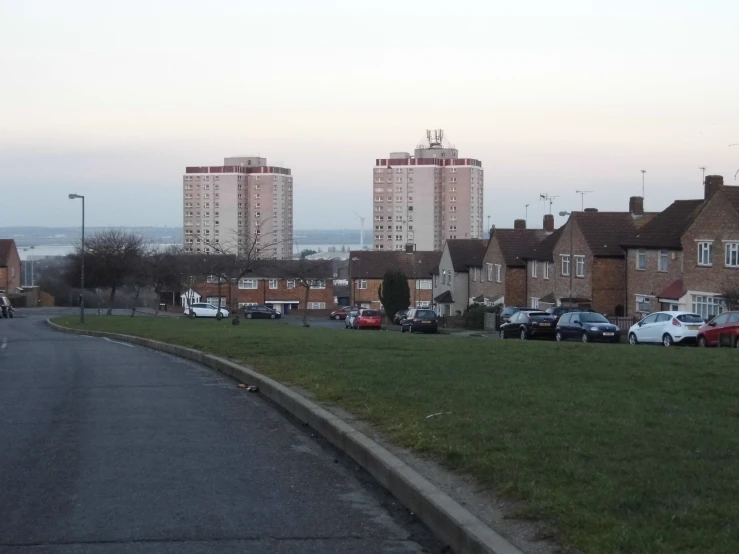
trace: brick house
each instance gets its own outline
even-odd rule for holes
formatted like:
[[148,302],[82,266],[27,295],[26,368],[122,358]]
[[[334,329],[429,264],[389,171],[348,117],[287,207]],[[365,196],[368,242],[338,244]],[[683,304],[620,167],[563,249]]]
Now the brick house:
[[[433,282],[433,294],[434,302],[440,315],[454,315],[458,312],[464,312],[467,307],[475,301],[475,297],[483,296],[482,263],[487,247],[488,240],[478,239],[450,239],[445,242],[438,268],[434,271]],[[478,302],[483,302],[485,298],[480,298]]]
[[10,294],[17,293],[21,285],[21,263],[18,251],[14,239],[0,239],[0,291]]
[[401,270],[407,277],[411,295],[411,304],[417,307],[431,307],[433,302],[433,290],[432,280],[433,272],[438,269],[441,252],[435,251],[416,251],[409,253],[402,251],[351,251],[350,256],[349,276],[350,296],[350,305],[359,305],[380,310],[379,288],[387,271]]
[[527,282],[526,275],[526,262],[523,257],[531,248],[540,243],[548,234],[544,229],[526,229],[526,224],[524,220],[515,220],[513,229],[491,229],[491,236],[483,260],[483,296],[489,305],[502,304],[508,306],[527,306],[526,289]]
[[725,305],[722,296],[726,291],[739,290],[739,187],[723,186],[722,176],[706,176],[704,199],[676,201],[624,243],[628,258],[628,313],[639,315],[662,309],[691,310],[705,318],[725,310]]
[[[527,264],[527,283],[525,296],[528,300],[527,305],[544,310],[557,304],[555,294],[553,273],[554,269],[553,251],[562,233],[562,228],[558,228],[529,250],[523,257]],[[553,228],[553,216],[550,224]]]
[[[265,305],[283,313],[307,309],[319,313],[333,309],[335,305],[333,278],[334,272],[332,260],[263,260],[256,264],[252,272],[238,282],[237,291],[239,308],[251,305]],[[205,281],[192,288],[204,300],[217,305],[219,293],[218,276],[208,276]],[[221,305],[231,305],[232,287],[228,282],[221,282]],[[306,289],[301,283],[301,279],[312,279],[314,285],[310,287],[307,306],[305,300]]]

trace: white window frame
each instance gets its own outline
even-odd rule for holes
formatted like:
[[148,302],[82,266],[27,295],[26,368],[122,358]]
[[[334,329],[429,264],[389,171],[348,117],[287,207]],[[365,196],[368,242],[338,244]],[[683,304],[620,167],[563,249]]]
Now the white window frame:
[[651,310],[651,297],[647,295],[636,295],[636,312],[641,313],[649,313]]
[[367,280],[363,279],[359,279],[358,281],[357,279],[357,289],[360,290],[366,290],[367,288]]
[[697,244],[697,265],[703,267],[710,267],[713,265],[712,261],[713,255],[713,241],[707,240],[700,240]]
[[500,264],[495,264],[495,270],[496,282],[501,284],[502,280],[502,265]]
[[[562,276],[569,276],[571,271],[570,264],[570,255],[561,255],[561,272]],[[565,272],[565,268],[566,266],[566,270]]]
[[739,268],[739,241],[727,241],[725,247],[725,267],[732,268]]
[[531,308],[538,309],[539,309],[539,298],[535,297],[531,297]]
[[416,279],[416,290],[431,290],[432,288],[432,283],[431,279]]
[[[669,252],[666,250],[658,250],[658,272],[668,272],[669,268]],[[664,262],[664,268],[663,265],[663,260]]]
[[532,264],[531,277],[533,278],[537,278],[538,276],[538,263],[537,261],[533,261]]
[[546,280],[549,280],[550,278],[550,263],[548,262],[544,262],[544,274],[543,278]]
[[428,301],[417,300],[415,303],[416,308],[424,308],[426,309],[431,308],[431,303],[432,302]]
[[326,303],[324,302],[308,302],[307,305],[307,309],[310,310],[321,310],[326,309]]
[[238,281],[238,288],[241,290],[254,290],[258,289],[258,279],[243,278]]
[[493,269],[493,264],[489,263],[487,265],[487,281],[489,282],[493,282],[493,274],[494,276]]
[[326,280],[324,279],[313,279],[309,280],[309,282],[311,289],[318,289],[318,290],[327,288],[326,287]]
[[585,277],[585,255],[575,255],[574,258],[575,258],[576,270],[575,276],[581,278]]
[[718,315],[727,309],[724,301],[719,295],[693,294],[691,300],[692,311],[697,314],[706,319],[711,315]]
[[273,290],[278,289],[279,283],[279,279],[269,279],[269,289]]
[[296,280],[294,279],[288,279],[286,282],[286,288],[289,289],[295,289],[296,287]]

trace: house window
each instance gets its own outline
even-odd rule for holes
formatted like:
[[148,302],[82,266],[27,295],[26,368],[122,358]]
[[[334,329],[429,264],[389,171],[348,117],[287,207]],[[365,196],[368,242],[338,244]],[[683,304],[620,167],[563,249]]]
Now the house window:
[[669,259],[669,255],[668,251],[664,250],[660,250],[659,253],[658,271],[663,272],[667,272],[668,270]]
[[726,267],[739,267],[739,242],[732,243],[726,243],[726,250],[725,263]]
[[326,306],[325,302],[308,302],[307,307],[308,310],[320,310],[325,309],[325,305]]
[[361,279],[357,281],[357,288],[361,290],[366,290],[367,288],[367,280]]
[[585,276],[585,257],[581,255],[575,255],[576,269],[576,276],[581,278]]
[[717,315],[721,313],[725,310],[724,300],[717,296],[692,295],[692,311],[707,320],[709,317]]
[[650,300],[650,296],[636,296],[636,311],[642,313],[648,313],[651,311]]
[[501,274],[502,272],[502,268],[501,264],[495,264],[496,280],[499,284],[502,280]]
[[312,289],[325,289],[326,287],[326,280],[324,279],[314,279],[309,282]]
[[278,284],[279,280],[277,279],[269,279],[269,289],[271,289],[273,290],[278,288]]
[[416,289],[419,290],[431,290],[432,288],[432,284],[431,279],[417,279],[416,282]]
[[493,264],[487,264],[487,278],[488,282],[492,282],[493,280]]
[[568,255],[562,255],[561,260],[562,267],[561,268],[561,272],[563,276],[569,276],[570,272],[570,256]]
[[637,255],[637,270],[646,270],[647,264],[647,255],[646,250],[638,250]]
[[238,283],[238,289],[258,289],[258,279],[247,279],[241,278]]
[[226,280],[215,275],[208,275],[206,279],[207,284],[208,283],[214,283],[223,282]]
[[293,279],[288,279],[286,282],[286,288],[289,289],[295,289],[296,283],[297,282]]
[[539,309],[539,298],[533,297],[531,297],[531,307],[535,309]]
[[[217,307],[219,306],[219,298],[217,297],[207,297],[206,300],[207,303]],[[227,298],[225,297],[221,297],[220,300],[220,306],[223,307],[227,305]]]
[[711,266],[712,264],[713,242],[711,241],[698,242],[698,266]]
[[538,263],[537,261],[533,261],[532,264],[532,270],[531,274],[532,278],[537,278],[538,268]]
[[416,303],[415,303],[417,308],[430,308],[431,306],[431,302],[429,301],[416,301]]
[[544,279],[547,280],[549,279],[550,267],[550,266],[549,262],[545,262],[544,265]]
[[472,269],[472,277],[473,281],[477,282],[477,269],[476,267]]

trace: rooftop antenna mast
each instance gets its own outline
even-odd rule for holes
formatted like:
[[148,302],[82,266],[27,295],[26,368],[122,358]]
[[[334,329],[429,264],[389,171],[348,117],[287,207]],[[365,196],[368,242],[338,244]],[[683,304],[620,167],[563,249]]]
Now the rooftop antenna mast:
[[432,136],[432,131],[427,129],[427,138],[430,148],[439,148],[442,146],[443,138],[443,129],[437,129],[433,131],[433,139]]
[[584,211],[584,195],[590,193],[595,192],[593,191],[585,191],[577,190],[576,193],[581,195],[581,211]]
[[544,203],[549,202],[549,213],[551,216],[552,212],[552,207],[554,200],[560,195],[551,195],[544,193],[546,194],[540,194],[540,198]]

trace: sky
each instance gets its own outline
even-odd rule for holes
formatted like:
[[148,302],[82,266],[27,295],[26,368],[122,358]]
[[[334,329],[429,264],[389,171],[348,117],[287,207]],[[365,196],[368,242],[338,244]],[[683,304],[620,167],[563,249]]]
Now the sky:
[[734,0],[623,0],[615,2],[531,0],[527,2],[406,0],[362,2],[333,1],[163,0],[104,2],[97,0],[0,0],[0,198],[4,199],[0,225],[78,225],[80,208],[66,198],[69,193],[85,194],[88,225],[182,225],[182,175],[186,165],[221,165],[225,156],[260,155],[293,171],[295,228],[358,228],[357,214],[371,217],[373,160],[394,151],[412,151],[430,129],[442,128],[461,156],[481,159],[485,172],[485,218],[501,228],[528,214],[529,226],[539,226],[546,208],[539,195],[554,195],[553,212],[581,208],[579,190],[590,190],[584,205],[605,210],[627,210],[629,196],[640,194],[645,169],[645,209],[661,210],[675,199],[702,197],[701,167],[735,185],[739,154],[739,120],[739,3]]

